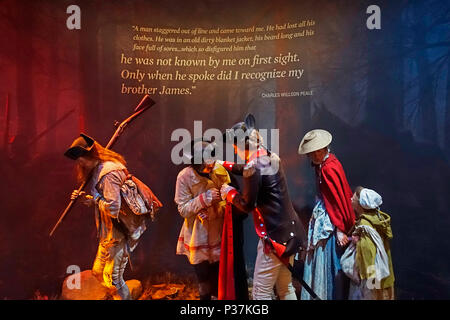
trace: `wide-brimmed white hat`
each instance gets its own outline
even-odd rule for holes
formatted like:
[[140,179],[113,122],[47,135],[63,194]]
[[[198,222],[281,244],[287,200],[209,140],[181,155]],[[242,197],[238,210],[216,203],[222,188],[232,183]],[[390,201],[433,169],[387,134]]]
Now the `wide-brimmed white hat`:
[[331,143],[332,139],[332,135],[328,131],[320,129],[314,129],[305,134],[299,146],[298,151],[299,154],[305,154],[319,150],[326,147]]

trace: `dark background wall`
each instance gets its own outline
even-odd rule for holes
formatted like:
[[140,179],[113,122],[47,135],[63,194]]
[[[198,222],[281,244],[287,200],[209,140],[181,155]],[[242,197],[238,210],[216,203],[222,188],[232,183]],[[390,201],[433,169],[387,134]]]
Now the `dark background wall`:
[[[332,149],[344,165],[351,186],[363,185],[377,190],[384,198],[383,209],[391,214],[394,234],[392,248],[398,297],[402,299],[427,299],[450,298],[449,243],[447,234],[450,224],[448,213],[450,188],[450,118],[449,3],[445,1],[267,1],[76,1],[4,1],[0,2],[0,134],[1,214],[0,235],[0,298],[31,298],[36,290],[52,295],[58,295],[68,266],[74,264],[86,269],[91,267],[97,247],[92,210],[77,205],[52,238],[47,235],[67,202],[75,183],[71,161],[61,155],[81,130],[105,144],[114,131],[113,123],[126,117],[141,98],[137,95],[121,95],[120,54],[128,49],[130,33],[125,31],[133,25],[194,28],[239,27],[275,24],[293,20],[312,19],[316,20],[315,35],[307,39],[272,42],[258,45],[258,52],[270,55],[291,51],[300,53],[305,74],[300,80],[284,79],[265,81],[204,82],[189,96],[154,95],[156,105],[128,128],[114,148],[127,158],[129,169],[149,184],[165,205],[158,219],[143,237],[134,255],[135,271],[127,270],[126,277],[144,277],[167,271],[180,274],[192,271],[185,258],[175,255],[175,245],[182,221],[173,202],[176,175],[181,168],[171,163],[170,152],[175,143],[170,141],[172,130],[184,127],[193,132],[193,120],[203,120],[203,129],[212,128],[225,129],[252,111],[260,128],[280,129],[280,154],[287,172],[291,198],[306,222],[314,201],[315,190],[312,171],[307,160],[296,153],[299,141],[308,130],[320,127],[333,133]],[[66,8],[72,4],[80,5],[82,15],[82,30],[68,30]],[[368,30],[366,9],[371,3],[381,6],[381,30]],[[303,90],[314,89],[314,96],[267,99],[261,93]],[[251,222],[247,222],[246,250],[249,268],[254,264],[255,242]]]

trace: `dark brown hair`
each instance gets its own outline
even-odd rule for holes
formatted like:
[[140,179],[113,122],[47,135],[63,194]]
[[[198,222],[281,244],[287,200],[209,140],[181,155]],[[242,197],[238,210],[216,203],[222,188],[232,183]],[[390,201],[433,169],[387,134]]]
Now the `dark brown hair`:
[[357,186],[355,189],[355,193],[359,200],[360,196],[360,194],[362,190],[363,189],[365,188],[361,186]]

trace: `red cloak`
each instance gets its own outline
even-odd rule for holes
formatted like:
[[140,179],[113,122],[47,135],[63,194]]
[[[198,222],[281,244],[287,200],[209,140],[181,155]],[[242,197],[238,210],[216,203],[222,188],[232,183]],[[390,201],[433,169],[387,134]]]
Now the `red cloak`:
[[318,173],[319,187],[326,209],[331,221],[338,229],[347,234],[355,223],[355,214],[351,203],[351,199],[353,194],[347,180],[345,173],[341,164],[337,158],[333,154],[329,154],[329,156],[316,171]]
[[232,211],[232,204],[228,202],[225,209],[224,223],[223,227],[220,259],[219,266],[218,298],[220,300],[235,300],[236,298],[235,292],[234,273],[234,259],[233,236]]

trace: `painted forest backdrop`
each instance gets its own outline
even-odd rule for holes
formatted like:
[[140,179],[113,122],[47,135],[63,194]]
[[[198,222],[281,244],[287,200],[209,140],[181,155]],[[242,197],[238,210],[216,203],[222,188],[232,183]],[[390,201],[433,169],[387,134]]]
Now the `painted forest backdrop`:
[[[184,1],[24,1],[0,0],[0,173],[2,177],[0,197],[1,212],[0,235],[0,298],[31,298],[36,290],[51,295],[58,295],[68,265],[78,265],[83,269],[90,268],[97,250],[92,210],[77,206],[51,239],[48,233],[67,203],[71,192],[76,185],[71,161],[61,155],[81,130],[105,144],[114,130],[114,121],[125,119],[142,96],[121,93],[121,53],[130,55],[128,30],[135,25],[194,28],[241,27],[256,25],[281,25],[287,21],[307,19],[315,21],[315,35],[307,39],[270,42],[258,45],[258,53],[275,56],[281,53],[298,52],[305,72],[300,79],[287,78],[264,81],[213,81],[200,83],[191,95],[153,95],[157,105],[127,129],[115,148],[127,158],[129,169],[150,185],[165,205],[158,219],[143,237],[134,255],[134,271],[126,270],[125,278],[141,278],[167,271],[180,274],[192,271],[185,258],[175,255],[175,245],[182,221],[173,202],[176,175],[181,168],[171,163],[171,132],[177,128],[186,128],[193,132],[193,120],[203,120],[203,129],[216,128],[223,130],[252,112],[260,128],[280,128],[280,154],[287,172],[291,197],[304,222],[308,220],[315,195],[314,176],[307,160],[296,154],[298,143],[308,130],[320,127],[333,133],[332,149],[343,164],[352,188],[361,185],[377,190],[384,198],[383,210],[391,214],[394,236],[392,247],[398,299],[429,299],[450,298],[450,242],[447,237],[450,226],[450,84],[450,2],[427,0],[371,1],[224,1],[220,0]],[[251,222],[247,220],[245,249],[249,271],[253,266],[256,248]],[[81,9],[81,30],[68,30],[66,7],[76,3]],[[381,9],[381,30],[368,30],[366,7],[376,3]],[[314,95],[264,99],[262,93],[313,90]],[[173,53],[154,53],[155,57],[172,57]],[[165,81],[153,81],[154,85],[163,85]]]

